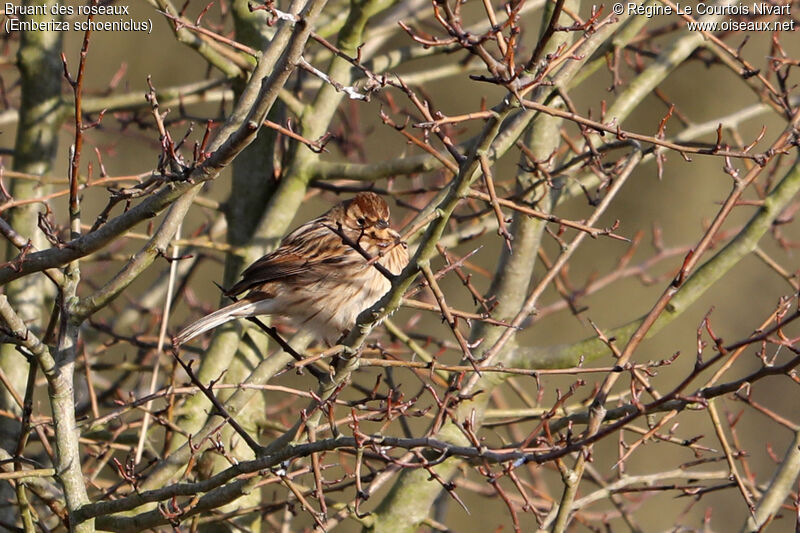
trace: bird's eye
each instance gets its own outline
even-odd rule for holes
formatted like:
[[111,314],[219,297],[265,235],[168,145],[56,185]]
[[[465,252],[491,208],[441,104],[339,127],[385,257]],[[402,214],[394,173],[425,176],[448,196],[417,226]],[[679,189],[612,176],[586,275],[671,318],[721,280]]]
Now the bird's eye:
[[364,217],[358,217],[357,220],[358,225],[362,227],[365,225],[366,221]]

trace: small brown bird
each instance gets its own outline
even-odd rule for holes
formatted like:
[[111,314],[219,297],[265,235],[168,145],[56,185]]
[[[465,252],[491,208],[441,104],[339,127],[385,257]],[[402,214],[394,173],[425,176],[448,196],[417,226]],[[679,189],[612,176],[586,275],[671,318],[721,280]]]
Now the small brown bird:
[[399,274],[409,261],[405,246],[398,243],[400,235],[389,226],[389,208],[385,201],[375,193],[365,192],[336,205],[323,215],[301,226],[286,236],[280,247],[256,261],[243,272],[241,280],[224,293],[229,296],[238,296],[248,291],[241,299],[194,322],[178,333],[172,343],[179,345],[230,320],[259,315],[275,315],[285,317],[298,328],[310,330],[317,339],[332,344],[355,324],[358,314],[379,300],[390,289],[391,281],[356,249],[356,244],[372,258],[386,252],[378,261],[389,273]]

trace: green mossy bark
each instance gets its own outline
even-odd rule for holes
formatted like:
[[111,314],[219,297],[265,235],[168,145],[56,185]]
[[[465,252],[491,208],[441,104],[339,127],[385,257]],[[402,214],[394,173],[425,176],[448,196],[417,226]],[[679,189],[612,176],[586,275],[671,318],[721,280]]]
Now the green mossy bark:
[[[20,76],[21,100],[17,133],[14,148],[13,170],[40,176],[50,174],[57,151],[58,133],[64,119],[61,86],[63,71],[60,55],[62,44],[62,32],[30,32],[21,32],[17,61]],[[48,301],[53,293],[53,286],[42,274],[24,277],[8,283],[4,288],[4,292],[13,308],[34,332],[39,333],[47,319]],[[49,244],[38,227],[38,214],[42,207],[33,203],[8,210],[4,215],[11,227],[30,240],[32,245],[38,249],[48,248]],[[18,393],[24,395],[29,365],[13,344],[0,345],[0,366]],[[47,194],[50,188],[32,180],[11,180],[9,191],[15,199],[28,199]],[[14,451],[21,426],[12,420],[6,420],[0,427],[0,447]],[[0,408],[18,414],[22,411],[3,386],[0,390]],[[18,517],[17,508],[5,505],[0,512],[0,519],[5,523],[15,523]],[[14,500],[14,491],[7,482],[0,482],[0,501]],[[20,251],[8,242],[5,255],[7,260],[13,259]],[[50,20],[49,16],[26,16],[24,20]],[[29,5],[48,6],[53,2],[33,0]]]

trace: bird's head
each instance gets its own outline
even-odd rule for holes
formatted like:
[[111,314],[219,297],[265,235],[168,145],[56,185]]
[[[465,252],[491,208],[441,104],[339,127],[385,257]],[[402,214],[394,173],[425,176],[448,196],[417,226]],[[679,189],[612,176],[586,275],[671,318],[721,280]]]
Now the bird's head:
[[377,194],[370,192],[363,192],[358,194],[353,198],[342,203],[338,222],[342,224],[342,229],[351,235],[366,236],[380,242],[393,241],[399,236],[390,226],[390,210],[385,200]]

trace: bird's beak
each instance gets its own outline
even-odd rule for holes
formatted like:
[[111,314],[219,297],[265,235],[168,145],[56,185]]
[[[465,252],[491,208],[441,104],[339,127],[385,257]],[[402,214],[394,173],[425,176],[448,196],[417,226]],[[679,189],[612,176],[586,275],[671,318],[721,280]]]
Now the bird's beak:
[[385,220],[381,219],[376,223],[376,227],[379,229],[385,229],[389,227],[389,223]]

